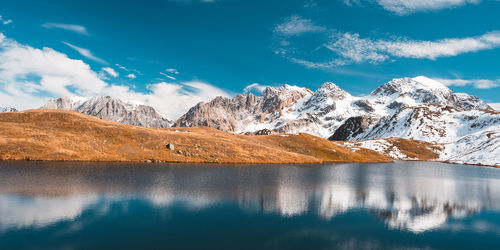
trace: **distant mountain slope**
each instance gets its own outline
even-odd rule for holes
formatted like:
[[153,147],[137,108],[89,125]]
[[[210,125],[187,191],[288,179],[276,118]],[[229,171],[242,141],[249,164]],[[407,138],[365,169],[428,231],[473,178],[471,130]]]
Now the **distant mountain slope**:
[[[500,112],[489,110],[458,110],[449,106],[433,104],[422,104],[422,105],[404,108],[396,114],[383,117],[372,123],[361,132],[347,136],[344,140],[351,141],[366,140],[382,138],[396,137],[433,142],[447,143],[452,142],[463,136],[482,131],[493,129],[500,129]],[[340,128],[336,133],[342,132]],[[344,132],[349,135],[349,130]]]
[[293,135],[248,136],[242,135],[237,135],[210,128],[185,128],[181,129],[171,128],[165,129],[147,128],[127,125],[96,118],[73,111],[51,110],[29,110],[21,112],[0,113],[0,160],[53,160],[86,161],[187,162],[246,163],[308,163],[335,162],[391,162],[390,158],[371,150],[351,150],[324,139],[305,134]]
[[17,112],[18,110],[16,108],[10,107],[0,107],[0,113],[5,112]]
[[392,142],[386,138],[403,138],[413,140],[422,140],[435,144],[434,151],[439,155],[438,160],[455,163],[500,166],[500,112],[489,110],[457,110],[452,107],[434,104],[426,104],[417,106],[405,108],[396,114],[384,117],[371,124],[367,117],[350,118],[340,127],[330,139],[334,140],[361,141],[360,147],[374,150],[392,156],[396,159],[408,160],[412,157],[391,155],[386,152],[386,146]]
[[50,100],[44,105],[40,109],[50,109],[71,110],[104,119],[137,126],[161,128],[168,128],[171,122],[166,118],[160,114],[152,107],[145,105],[128,102],[109,96],[100,96],[96,97],[87,98],[79,97],[63,97]]

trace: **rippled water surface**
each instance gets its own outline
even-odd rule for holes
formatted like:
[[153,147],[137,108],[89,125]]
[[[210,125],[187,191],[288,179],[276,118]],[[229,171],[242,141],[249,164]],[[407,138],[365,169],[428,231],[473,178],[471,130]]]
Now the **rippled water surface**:
[[431,163],[405,162],[386,164],[260,165],[163,165],[147,164],[3,162],[0,166],[0,249],[267,249],[500,249],[500,169]]

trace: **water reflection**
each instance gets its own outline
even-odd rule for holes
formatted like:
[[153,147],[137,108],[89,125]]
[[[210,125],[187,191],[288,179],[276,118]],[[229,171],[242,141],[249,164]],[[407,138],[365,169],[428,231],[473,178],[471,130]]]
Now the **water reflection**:
[[[0,230],[5,231],[22,228],[42,227],[62,221],[74,220],[87,210],[99,211],[104,217],[114,202],[132,200],[145,200],[160,210],[179,203],[187,210],[196,211],[222,204],[235,204],[247,212],[261,214],[277,214],[284,218],[312,214],[327,222],[348,211],[367,210],[373,218],[382,221],[389,228],[419,233],[435,229],[452,230],[471,229],[450,220],[470,217],[482,211],[500,211],[500,169],[473,167],[430,163],[404,162],[395,164],[336,164],[317,166],[228,166],[154,165],[114,164],[98,163],[94,164],[74,163],[0,163]],[[500,231],[498,224],[482,221],[473,225],[481,230]]]

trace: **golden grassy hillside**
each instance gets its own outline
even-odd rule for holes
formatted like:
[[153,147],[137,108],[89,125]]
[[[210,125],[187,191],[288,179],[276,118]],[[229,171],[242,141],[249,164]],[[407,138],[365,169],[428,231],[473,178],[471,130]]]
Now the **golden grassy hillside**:
[[[374,151],[366,149],[353,151],[324,139],[305,134],[289,135],[249,136],[228,133],[206,127],[157,129],[131,126],[96,118],[71,111],[49,110],[31,110],[22,112],[0,113],[0,160],[52,160],[75,161],[133,161],[178,162],[233,163],[310,163],[333,162],[391,162],[390,158]],[[176,149],[170,150],[165,147],[168,143],[172,143]]]

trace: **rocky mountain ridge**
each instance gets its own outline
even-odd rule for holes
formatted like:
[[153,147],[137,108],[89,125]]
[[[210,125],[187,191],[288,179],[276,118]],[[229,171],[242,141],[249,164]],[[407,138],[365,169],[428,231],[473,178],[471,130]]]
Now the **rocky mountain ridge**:
[[165,128],[170,127],[171,121],[156,111],[153,107],[137,103],[128,102],[109,96],[99,96],[90,98],[78,97],[62,97],[50,100],[39,109],[54,109],[78,111],[78,112],[92,116],[131,125],[146,127]]
[[369,117],[373,121],[398,113],[405,108],[425,104],[436,104],[452,107],[457,110],[492,109],[485,102],[474,96],[462,93],[454,93],[444,85],[427,77],[421,77],[395,79],[379,87],[367,96],[357,97],[351,95],[333,83],[327,82],[314,92],[308,89],[287,85],[279,87],[267,87],[259,97],[252,94],[238,95],[231,99],[219,97],[208,103],[199,103],[176,121],[173,126],[209,126],[229,132],[244,133],[248,132],[252,133],[265,129],[281,133],[298,133],[302,132],[326,138],[331,137],[348,118],[362,116]]

